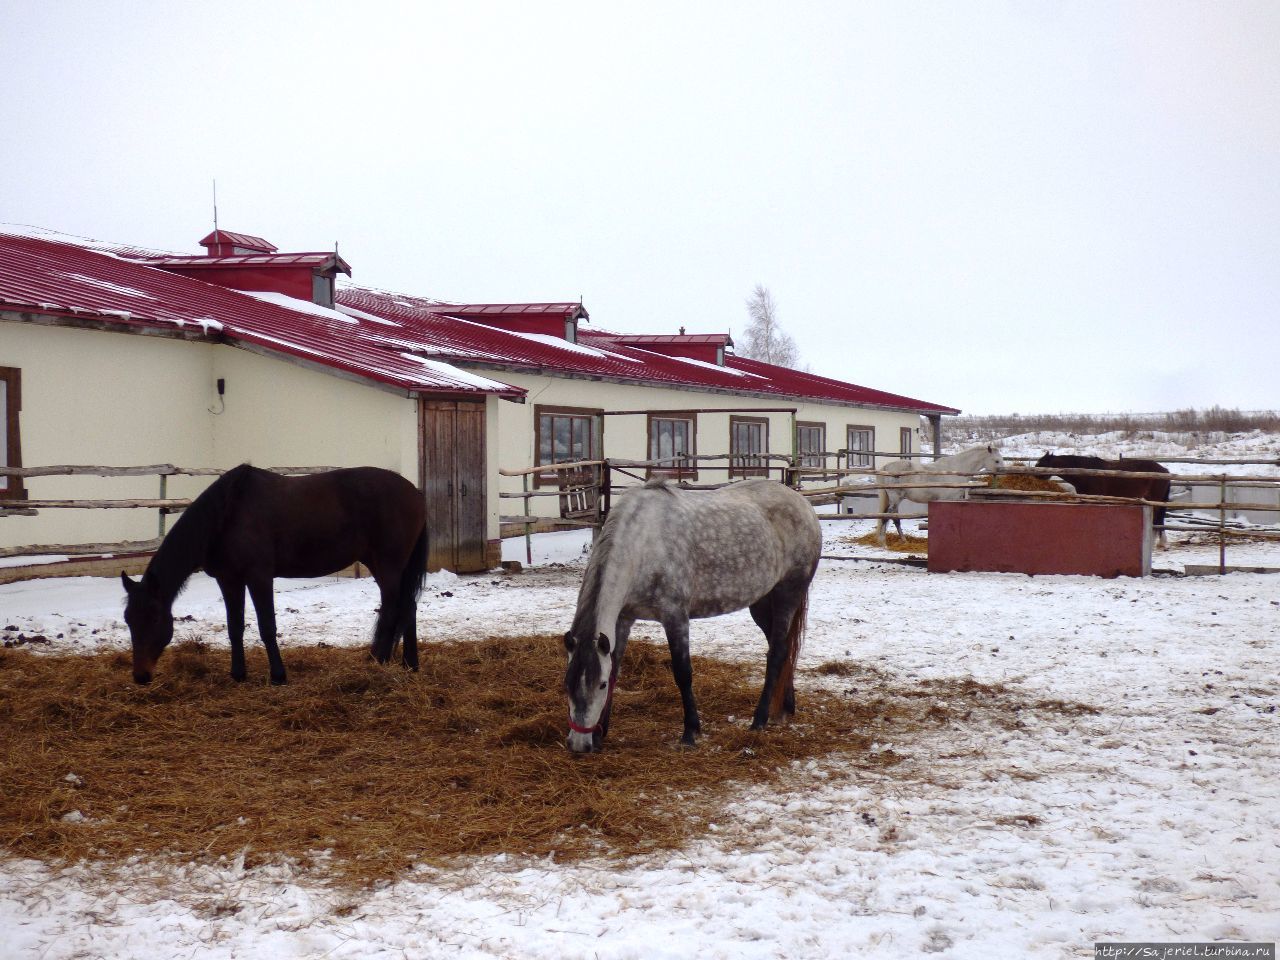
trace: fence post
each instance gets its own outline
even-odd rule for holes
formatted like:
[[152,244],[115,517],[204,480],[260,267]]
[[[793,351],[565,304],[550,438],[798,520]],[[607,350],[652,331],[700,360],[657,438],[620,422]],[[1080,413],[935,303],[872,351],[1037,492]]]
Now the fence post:
[[601,516],[602,522],[607,518],[611,508],[611,490],[612,486],[611,473],[611,467],[607,459],[602,462],[602,488],[601,493],[603,501],[603,507]]
[[[524,525],[524,535],[526,546],[526,565],[532,567],[531,536],[531,527],[526,518]],[[523,511],[525,517],[528,518],[530,507],[530,500],[527,495],[529,491],[529,476],[527,473],[522,475],[522,487],[523,491],[526,495],[523,499],[524,508]]]
[[1219,575],[1225,575],[1226,569],[1225,558],[1226,536],[1226,509],[1227,487],[1226,477],[1224,474],[1220,481],[1219,524]]
[[[158,537],[163,538],[166,532],[166,524],[167,508],[161,507],[158,511]],[[167,498],[167,474],[161,473],[159,477],[159,499],[163,500]]]

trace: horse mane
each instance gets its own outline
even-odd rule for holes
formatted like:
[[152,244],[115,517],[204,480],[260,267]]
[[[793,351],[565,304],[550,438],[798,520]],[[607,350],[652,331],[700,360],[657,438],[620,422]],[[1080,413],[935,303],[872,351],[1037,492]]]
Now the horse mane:
[[[571,630],[577,636],[580,627],[587,623],[594,624],[603,580],[615,548],[616,534],[620,524],[618,519],[604,524],[592,547],[591,555],[580,590],[577,608]],[[627,497],[639,497],[645,491],[654,491],[676,497],[677,491],[670,486],[668,477],[651,477],[641,487],[628,492]],[[616,512],[611,515],[621,519],[623,515]]]
[[209,546],[221,532],[246,478],[256,469],[244,462],[223,474],[195,498],[182,513],[160,545],[148,566],[143,579],[153,582],[160,596],[168,598],[177,597],[192,574],[205,563]]
[[592,547],[591,555],[580,592],[577,609],[571,629],[574,635],[578,636],[580,626],[587,622],[594,624],[603,576],[614,548],[614,525],[605,524]]

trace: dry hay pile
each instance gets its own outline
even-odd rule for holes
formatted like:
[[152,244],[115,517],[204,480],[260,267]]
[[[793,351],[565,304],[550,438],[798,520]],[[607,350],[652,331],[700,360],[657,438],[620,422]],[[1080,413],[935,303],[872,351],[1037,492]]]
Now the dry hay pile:
[[[724,806],[738,796],[797,789],[798,760],[838,755],[842,771],[897,764],[895,754],[868,750],[874,739],[902,741],[947,723],[931,709],[933,694],[895,692],[884,677],[866,672],[856,693],[803,689],[797,721],[755,734],[746,728],[760,688],[756,667],[695,656],[695,681],[706,734],[693,751],[677,747],[682,716],[663,644],[632,641],[616,699],[613,728],[604,752],[580,759],[563,748],[567,708],[560,686],[564,661],[559,637],[544,636],[425,646],[419,675],[371,663],[360,649],[314,647],[286,649],[291,684],[271,689],[264,655],[251,650],[249,682],[230,681],[227,650],[180,643],[163,660],[152,686],[133,685],[126,652],[73,658],[0,649],[0,851],[50,862],[215,862],[244,855],[248,865],[289,858],[317,877],[356,887],[400,875],[417,864],[444,864],[456,856],[504,852],[570,859],[602,854],[625,855],[678,847],[715,820],[730,827]],[[814,671],[831,677],[859,673],[847,664],[827,664]]]
[[992,477],[988,484],[991,488],[1033,492],[1052,492],[1059,493],[1064,492],[1064,486],[1048,477],[1029,474],[1006,474]]
[[[891,532],[886,532],[886,548],[894,552],[914,554],[928,554],[928,541],[926,537],[916,536],[908,534],[901,535]],[[879,547],[879,541],[874,531],[856,537],[852,536],[846,538],[846,542],[872,547]]]

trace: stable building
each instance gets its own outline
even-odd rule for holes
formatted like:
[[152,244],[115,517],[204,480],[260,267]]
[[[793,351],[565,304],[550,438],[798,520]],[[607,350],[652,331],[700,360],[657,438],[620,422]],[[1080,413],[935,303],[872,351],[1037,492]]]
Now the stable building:
[[[200,241],[204,254],[170,253],[23,228],[0,228],[0,466],[167,464],[225,469],[246,461],[265,467],[374,465],[397,471],[417,483],[427,499],[433,567],[467,571],[491,568],[500,556],[501,516],[517,509],[497,494],[521,492],[524,480],[500,473],[589,459],[663,460],[662,472],[701,483],[760,474],[773,456],[793,457],[801,466],[873,465],[875,451],[915,452],[923,417],[936,437],[941,417],[959,409],[734,356],[727,333],[640,335],[597,330],[582,303],[461,304],[358,286],[346,261],[336,251],[283,253],[263,238],[218,229]],[[0,547],[152,539],[158,532],[153,510],[23,509],[24,500],[156,498],[156,477],[16,477],[0,475]],[[171,477],[167,496],[193,496],[209,478]],[[533,473],[533,487],[558,483],[555,473]]]

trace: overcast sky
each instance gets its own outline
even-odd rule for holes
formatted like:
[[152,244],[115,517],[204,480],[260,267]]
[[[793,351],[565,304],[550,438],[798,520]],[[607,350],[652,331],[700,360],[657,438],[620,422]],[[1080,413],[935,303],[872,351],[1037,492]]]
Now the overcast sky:
[[211,182],[217,178],[220,227],[264,236],[284,250],[329,249],[337,240],[357,282],[456,301],[584,300],[595,327],[636,332],[743,332],[749,292],[764,283],[811,371],[978,413],[1153,411],[1198,407],[1280,408],[1280,2],[759,3],[505,4],[21,2],[1,0],[0,221],[32,224],[89,237],[192,252],[212,224]]

